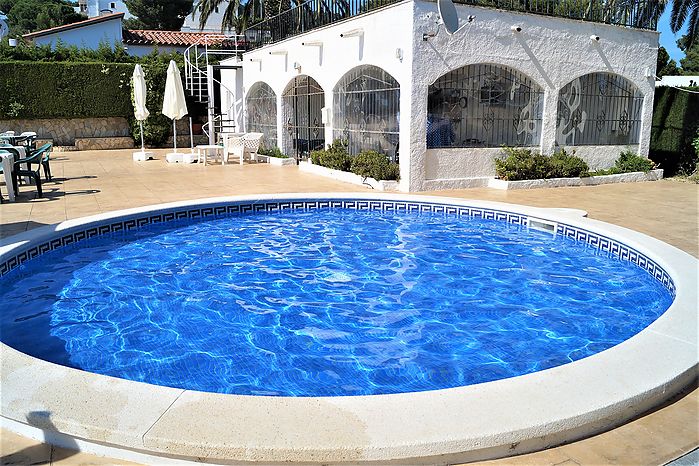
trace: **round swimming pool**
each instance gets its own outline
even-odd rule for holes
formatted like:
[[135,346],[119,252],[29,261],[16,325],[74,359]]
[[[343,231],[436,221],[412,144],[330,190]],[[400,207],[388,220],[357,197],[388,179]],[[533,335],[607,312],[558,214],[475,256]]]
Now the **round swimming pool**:
[[372,395],[443,389],[514,377],[565,364],[608,349],[644,329],[668,308],[673,298],[669,290],[645,269],[613,253],[592,247],[588,242],[531,228],[525,221],[515,223],[444,211],[374,210],[336,207],[225,214],[146,225],[141,228],[96,236],[47,253],[4,276],[0,283],[6,311],[0,315],[0,337],[5,344],[37,358],[103,375],[192,390],[247,395],[302,396]]
[[564,443],[614,427],[670,398],[695,378],[697,369],[697,259],[654,238],[561,209],[542,209],[498,203],[421,196],[337,194],[240,196],[159,205],[98,215],[32,230],[0,243],[0,384],[0,426],[46,442],[148,464],[160,464],[173,459],[222,464],[450,464],[520,454]]

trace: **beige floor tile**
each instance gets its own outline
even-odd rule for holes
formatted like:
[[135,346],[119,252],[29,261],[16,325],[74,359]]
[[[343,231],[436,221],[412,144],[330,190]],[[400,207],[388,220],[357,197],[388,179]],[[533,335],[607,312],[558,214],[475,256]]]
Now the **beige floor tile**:
[[[0,239],[44,224],[91,214],[172,201],[243,194],[297,192],[368,192],[367,188],[339,182],[299,172],[298,167],[273,167],[266,164],[226,165],[171,165],[163,161],[167,150],[155,150],[157,160],[140,163],[131,161],[131,151],[57,152],[51,163],[54,181],[45,183],[46,199],[37,199],[34,186],[22,186],[19,202],[0,204]],[[483,188],[424,193],[434,195],[506,202],[543,207],[566,207],[587,210],[590,217],[634,229],[658,238],[699,257],[699,185],[664,180],[659,182],[622,184],[590,187],[503,191]],[[571,444],[532,454],[483,463],[497,465],[662,464],[696,447],[699,443],[699,390],[693,389],[689,394],[655,411],[608,432]],[[52,453],[51,448],[23,438],[13,439],[14,434],[0,430],[2,460],[22,458],[19,464],[46,460]],[[124,464],[119,462],[54,449],[54,464]]]

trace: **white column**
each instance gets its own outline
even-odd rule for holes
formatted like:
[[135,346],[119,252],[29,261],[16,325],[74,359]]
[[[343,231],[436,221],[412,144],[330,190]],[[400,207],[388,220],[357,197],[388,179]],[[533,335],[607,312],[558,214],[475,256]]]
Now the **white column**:
[[547,86],[544,91],[544,100],[542,122],[542,134],[540,146],[540,153],[550,155],[555,151],[556,133],[557,121],[558,117],[557,113],[558,107],[558,99],[559,89],[551,88]]
[[639,139],[638,154],[641,156],[648,157],[652,127],[652,122],[654,99],[654,86],[650,86],[649,88],[642,90],[645,91],[643,102],[641,126],[640,130]]
[[332,143],[334,138],[333,135],[333,130],[335,122],[333,120],[333,113],[332,109],[334,108],[333,94],[332,90],[324,89],[324,107],[331,110],[328,111],[329,115],[329,121],[325,125],[325,135],[324,133],[326,147]]

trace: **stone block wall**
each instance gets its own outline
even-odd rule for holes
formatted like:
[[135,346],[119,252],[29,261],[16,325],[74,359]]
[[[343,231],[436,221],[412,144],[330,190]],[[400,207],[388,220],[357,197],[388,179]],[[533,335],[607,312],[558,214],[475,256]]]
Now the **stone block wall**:
[[12,120],[0,120],[0,132],[11,130],[18,134],[25,131],[33,131],[37,133],[39,139],[53,140],[54,146],[74,146],[76,139],[87,138],[124,138],[130,136],[130,129],[126,118],[120,117],[109,117],[105,118],[63,119],[51,119],[29,120],[24,119]]

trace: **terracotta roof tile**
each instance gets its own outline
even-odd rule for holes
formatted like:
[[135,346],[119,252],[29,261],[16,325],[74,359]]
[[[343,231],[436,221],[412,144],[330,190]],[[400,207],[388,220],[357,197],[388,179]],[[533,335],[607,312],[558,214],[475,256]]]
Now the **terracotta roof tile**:
[[219,45],[225,41],[227,37],[223,34],[217,33],[185,32],[177,31],[142,30],[123,30],[123,43],[126,45],[170,45],[174,46],[207,45]]

